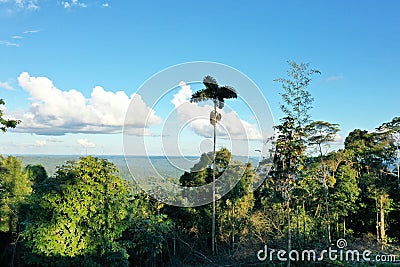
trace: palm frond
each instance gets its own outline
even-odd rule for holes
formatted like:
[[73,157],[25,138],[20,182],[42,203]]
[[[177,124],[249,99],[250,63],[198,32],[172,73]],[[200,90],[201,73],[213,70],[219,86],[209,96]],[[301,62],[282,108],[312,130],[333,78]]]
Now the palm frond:
[[217,96],[219,108],[222,109],[224,106],[224,100],[226,99],[237,98],[237,96],[236,92],[234,88],[229,86],[224,86],[219,88]]
[[218,83],[215,78],[214,78],[211,76],[205,76],[203,79],[203,84],[205,85],[206,89],[207,89],[211,90],[209,92],[212,98],[214,99],[217,97],[215,97],[217,93],[219,87]]
[[218,85],[218,83],[215,78],[209,75],[205,76],[203,79],[203,83],[213,84]]
[[212,96],[211,96],[208,88],[206,88],[199,90],[192,94],[192,96],[190,100],[190,102],[198,103],[199,102],[206,101],[211,99],[212,101]]
[[218,83],[217,83],[216,79],[211,76],[205,76],[203,79],[203,83],[205,86],[205,88],[195,92],[192,95],[190,102],[194,102],[196,103],[209,100],[213,100],[217,105],[220,110],[224,107],[224,100],[226,99],[237,98],[237,94],[235,89],[230,86],[225,86],[219,87]]
[[218,98],[229,99],[233,98],[237,98],[237,94],[235,89],[233,87],[229,86],[221,86],[223,87],[219,87]]

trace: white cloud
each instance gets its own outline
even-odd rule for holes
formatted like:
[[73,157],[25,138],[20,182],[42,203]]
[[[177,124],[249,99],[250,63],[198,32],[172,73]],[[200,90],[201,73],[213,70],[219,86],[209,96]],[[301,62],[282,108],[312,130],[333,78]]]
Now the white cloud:
[[40,9],[39,8],[38,1],[24,1],[27,2],[26,8],[32,10]]
[[109,8],[110,7],[109,3],[104,3],[100,6],[104,8]]
[[36,140],[35,145],[35,146],[42,147],[47,145],[47,144],[46,140]]
[[35,141],[34,146],[38,147],[42,147],[46,146],[50,143],[62,143],[63,141],[59,139],[52,137],[49,138],[37,140]]
[[185,103],[190,101],[188,99],[191,97],[192,93],[191,87],[184,82],[182,80],[179,84],[180,88],[181,87],[180,91],[176,94],[174,96],[171,102],[175,107],[176,108]]
[[71,0],[70,2],[66,1],[62,1],[61,3],[63,7],[67,9],[70,8],[75,7],[79,7],[86,8],[87,6],[87,4],[82,2],[80,2],[77,0]]
[[331,143],[337,145],[344,145],[345,138],[343,137],[344,136],[338,133],[336,133],[334,139]]
[[[17,41],[21,41],[24,37],[25,36],[18,35],[14,35],[10,37],[14,40],[13,41],[1,40],[0,41],[0,45],[3,45],[11,47],[19,47],[20,45],[20,43],[15,42]],[[33,30],[28,30],[23,32],[23,34],[32,34],[40,32],[40,30],[36,30],[37,29]],[[21,5],[22,5],[24,1],[21,1]],[[1,2],[3,0],[0,0],[0,4]]]
[[34,10],[35,10],[39,9],[39,5],[38,0],[0,0],[0,4],[5,4],[13,6],[19,9]]
[[[140,95],[132,94],[129,98],[124,91],[113,92],[105,91],[102,87],[97,86],[92,90],[90,98],[86,98],[82,93],[76,90],[63,91],[57,88],[49,78],[45,77],[31,77],[28,72],[23,72],[18,78],[19,85],[29,93],[31,98],[31,105],[29,110],[24,112],[14,113],[13,116],[23,121],[16,131],[30,132],[45,135],[62,135],[66,133],[121,133],[124,124],[134,129],[138,132],[144,128],[161,123],[161,119],[156,115],[154,111],[146,105]],[[125,115],[130,105],[134,106],[135,116],[129,117],[125,124]]]
[[96,146],[95,143],[92,142],[87,139],[78,139],[77,142],[82,148],[94,148]]
[[7,90],[12,90],[14,89],[9,83],[5,82],[0,82],[0,88],[3,88]]
[[[191,121],[189,124],[195,133],[201,136],[208,137],[212,137],[212,128],[209,121],[210,111],[214,108],[208,104],[201,106],[196,103],[190,103],[189,100],[192,94],[191,87],[182,81],[180,84],[181,90],[176,94],[175,94],[171,102],[175,107],[180,119],[185,122]],[[219,138],[224,138],[248,140],[262,140],[263,137],[256,125],[240,119],[235,111],[229,111],[219,110],[217,111],[222,114],[222,118],[217,129]],[[204,118],[202,119],[194,119],[196,118]]]
[[0,45],[11,46],[15,47],[19,47],[20,45],[20,44],[12,42],[1,40],[0,41]]
[[29,30],[22,32],[25,34],[29,34],[36,33],[40,32],[40,30]]

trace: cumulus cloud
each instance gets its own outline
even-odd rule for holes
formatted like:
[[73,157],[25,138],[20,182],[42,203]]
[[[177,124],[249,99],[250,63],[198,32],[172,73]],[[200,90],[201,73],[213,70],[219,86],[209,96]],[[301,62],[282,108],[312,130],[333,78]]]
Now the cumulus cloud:
[[[174,105],[180,120],[185,121],[191,121],[189,124],[193,131],[199,135],[205,137],[210,137],[213,135],[209,120],[204,118],[209,118],[210,112],[213,108],[212,106],[207,104],[203,106],[196,103],[190,103],[189,100],[192,94],[191,87],[184,82],[181,81],[179,93],[175,94],[171,102]],[[217,129],[218,135],[220,138],[224,138],[248,140],[262,140],[263,137],[255,124],[252,124],[239,118],[238,114],[234,111],[217,110],[222,114],[222,118]],[[204,119],[193,119],[195,118],[202,118]]]
[[344,136],[338,133],[336,133],[336,134],[333,141],[332,140],[332,144],[339,145],[344,145],[345,138],[343,137]]
[[3,88],[7,90],[12,90],[14,89],[9,83],[5,82],[0,82],[0,88]]
[[108,3],[104,3],[100,6],[104,8],[109,8],[110,6],[110,4]]
[[181,87],[180,91],[176,94],[174,94],[174,96],[171,102],[175,107],[176,108],[189,101],[188,99],[191,97],[192,93],[191,87],[184,82],[182,81],[179,83],[180,89]]
[[78,139],[77,142],[82,148],[94,148],[96,146],[95,143],[92,142],[87,139]]
[[[22,120],[21,125],[15,130],[45,135],[62,135],[66,133],[120,133],[124,124],[135,129],[139,132],[144,128],[161,123],[161,119],[156,115],[154,111],[146,105],[141,96],[137,94],[132,94],[129,98],[124,91],[112,92],[107,91],[98,85],[92,90],[90,98],[86,98],[82,93],[76,90],[63,91],[57,88],[49,78],[45,77],[32,77],[28,72],[22,72],[18,78],[19,85],[29,93],[31,98],[31,105],[28,111],[21,111],[12,115]],[[135,108],[135,116],[131,116],[125,123],[125,116],[130,104]]]

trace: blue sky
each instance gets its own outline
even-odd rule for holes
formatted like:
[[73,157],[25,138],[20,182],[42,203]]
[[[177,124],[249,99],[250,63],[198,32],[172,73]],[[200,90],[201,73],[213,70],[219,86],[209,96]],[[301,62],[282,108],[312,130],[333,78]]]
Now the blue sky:
[[[169,1],[100,1],[0,0],[0,97],[6,100],[7,114],[24,117],[26,125],[18,131],[10,131],[0,137],[0,154],[86,154],[122,154],[122,136],[116,123],[101,121],[96,129],[88,130],[74,124],[73,118],[79,118],[80,112],[76,99],[93,100],[92,93],[96,92],[98,106],[105,99],[114,99],[112,103],[126,102],[149,77],[168,67],[189,61],[208,61],[226,64],[241,71],[257,84],[269,104],[276,122],[282,115],[279,108],[281,87],[272,80],[286,75],[287,61],[308,62],[323,73],[313,80],[310,90],[315,99],[312,115],[314,120],[324,120],[340,124],[342,138],[355,128],[370,130],[399,115],[400,82],[398,78],[400,71],[400,21],[398,1]],[[185,131],[185,154],[198,154],[200,149],[187,147],[193,139],[200,143],[203,137],[194,131]],[[155,107],[154,130],[158,130],[166,115],[174,106]],[[71,115],[68,122],[55,119],[44,126],[47,113],[55,110],[61,116]],[[40,127],[48,126],[38,132],[26,116],[33,111],[41,120]],[[149,154],[163,153],[155,142],[149,146]],[[240,113],[240,119],[251,123],[249,110]],[[68,98],[70,102],[57,102],[57,95]],[[82,122],[97,120],[82,114]],[[94,107],[94,114],[104,114],[105,110]],[[181,90],[179,86],[169,94],[171,98]],[[232,109],[241,108],[239,100],[237,104],[231,101]],[[46,100],[52,99],[54,93],[55,102],[46,106]],[[76,129],[69,131],[64,128],[69,125]],[[121,111],[116,110],[112,115],[119,116]],[[256,147],[261,144],[253,141],[252,146]],[[236,88],[240,96],[242,88]],[[74,93],[63,94],[73,89]],[[142,99],[145,108],[147,99]],[[40,92],[50,93],[44,96]],[[107,129],[99,127],[105,124]]]

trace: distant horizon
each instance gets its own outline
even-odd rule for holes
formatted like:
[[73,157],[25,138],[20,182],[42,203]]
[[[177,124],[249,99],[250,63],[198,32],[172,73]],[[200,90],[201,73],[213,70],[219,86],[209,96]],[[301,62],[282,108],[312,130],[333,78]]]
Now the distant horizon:
[[[115,155],[85,155],[71,154],[67,155],[55,154],[16,154],[12,155],[2,155],[5,156],[12,156],[17,158],[22,161],[24,165],[34,165],[39,164],[45,167],[46,171],[52,176],[55,172],[57,167],[63,165],[67,161],[76,161],[82,157],[91,156],[107,160],[116,165],[118,169],[124,173],[124,177],[128,177],[126,173],[127,167],[131,170],[136,170],[134,176],[138,175],[141,176],[146,175],[155,170],[162,173],[167,176],[180,176],[183,172],[188,171],[196,164],[198,163],[201,157],[199,156],[170,156],[170,157],[162,155],[157,156],[137,155],[133,156]],[[243,156],[237,156],[233,155],[232,162],[239,161],[243,164],[250,163],[256,167],[260,161],[259,157]]]
[[[66,156],[74,156],[78,157],[89,156],[107,156],[111,157],[115,156],[120,157],[165,157],[184,158],[188,158],[186,157],[195,158],[200,158],[201,155],[188,155],[182,156],[154,155],[134,155],[114,154],[24,154],[18,153],[20,154],[13,154],[5,153],[0,155],[5,156],[61,156],[59,157]],[[242,157],[257,158],[260,156],[254,155],[233,155],[233,157]]]

